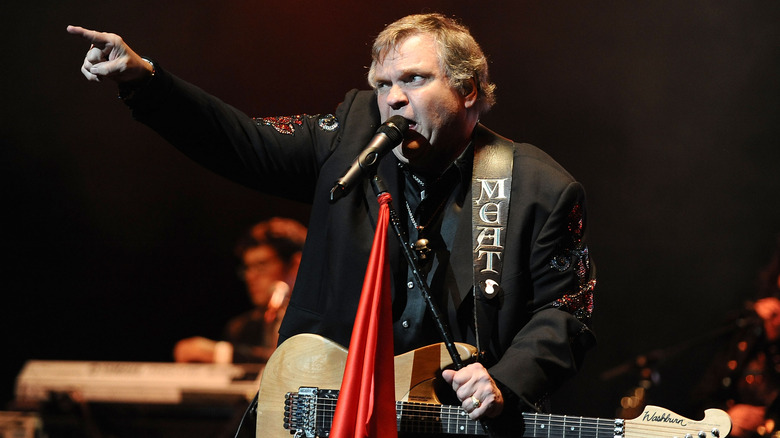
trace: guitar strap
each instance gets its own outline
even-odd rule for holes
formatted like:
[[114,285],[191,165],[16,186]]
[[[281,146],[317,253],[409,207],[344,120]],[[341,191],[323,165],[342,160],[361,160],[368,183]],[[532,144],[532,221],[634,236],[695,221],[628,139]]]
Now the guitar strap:
[[488,345],[488,339],[482,339],[483,335],[489,337],[499,301],[495,299],[501,295],[501,280],[506,232],[510,203],[514,146],[513,142],[488,131],[491,135],[485,143],[476,140],[472,182],[472,242],[474,317],[476,346],[480,355],[484,354],[483,345]]

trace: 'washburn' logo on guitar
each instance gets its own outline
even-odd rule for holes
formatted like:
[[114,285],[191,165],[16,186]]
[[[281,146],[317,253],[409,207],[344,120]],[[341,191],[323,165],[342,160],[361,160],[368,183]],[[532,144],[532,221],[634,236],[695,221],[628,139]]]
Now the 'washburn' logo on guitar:
[[682,426],[687,426],[685,418],[679,418],[672,415],[668,413],[663,413],[659,415],[655,412],[645,411],[642,418],[642,421],[654,422],[669,423],[676,424]]

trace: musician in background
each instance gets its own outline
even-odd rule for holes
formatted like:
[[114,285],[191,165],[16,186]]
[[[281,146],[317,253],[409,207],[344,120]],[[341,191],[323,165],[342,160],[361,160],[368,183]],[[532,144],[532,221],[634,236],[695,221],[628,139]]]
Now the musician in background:
[[246,284],[248,294],[254,306],[251,310],[235,317],[228,322],[222,339],[218,341],[197,336],[179,340],[174,349],[175,362],[240,363],[265,363],[272,354],[277,344],[279,326],[286,309],[297,272],[307,229],[295,220],[277,217],[257,224],[250,228],[239,241],[236,248],[236,254],[242,262],[239,274]]
[[739,319],[742,324],[727,348],[715,361],[703,380],[699,393],[705,396],[698,398],[705,403],[704,407],[721,407],[727,411],[732,421],[731,437],[779,436],[780,407],[778,397],[780,393],[780,234],[775,243],[774,253],[766,267],[760,273],[756,303],[748,303],[747,315]]

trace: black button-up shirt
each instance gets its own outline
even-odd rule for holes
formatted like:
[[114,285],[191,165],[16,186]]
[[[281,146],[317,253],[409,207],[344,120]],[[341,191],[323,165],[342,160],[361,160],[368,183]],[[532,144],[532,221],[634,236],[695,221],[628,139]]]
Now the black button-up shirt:
[[[464,153],[435,180],[430,180],[414,174],[404,165],[399,163],[399,170],[402,174],[404,183],[403,202],[397,207],[401,218],[406,218],[408,245],[413,246],[417,240],[423,238],[428,239],[429,252],[426,260],[420,260],[419,271],[426,282],[433,298],[441,310],[442,316],[447,317],[446,307],[447,295],[446,273],[449,267],[449,256],[455,236],[459,214],[464,204],[464,197],[468,190],[471,180],[473,157],[473,147],[469,146]],[[397,290],[393,299],[393,318],[395,354],[401,354],[426,345],[441,342],[442,338],[428,310],[420,288],[416,283],[412,274],[412,269],[408,266],[405,290]]]

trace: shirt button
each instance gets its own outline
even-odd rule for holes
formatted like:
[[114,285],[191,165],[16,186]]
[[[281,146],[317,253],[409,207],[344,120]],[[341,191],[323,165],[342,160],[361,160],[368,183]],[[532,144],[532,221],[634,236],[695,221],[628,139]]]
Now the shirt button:
[[409,324],[408,320],[405,320],[402,322],[402,326],[405,328],[409,328]]
[[414,287],[414,283],[411,281],[410,280],[407,284],[407,286],[409,289],[413,289]]

